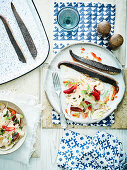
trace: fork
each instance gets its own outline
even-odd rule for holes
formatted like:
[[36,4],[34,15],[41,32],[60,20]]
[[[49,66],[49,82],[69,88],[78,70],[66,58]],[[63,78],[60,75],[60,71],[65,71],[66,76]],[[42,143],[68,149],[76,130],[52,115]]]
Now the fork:
[[55,91],[59,99],[60,109],[60,116],[61,126],[62,128],[66,128],[67,127],[67,123],[65,117],[65,116],[62,110],[61,97],[61,87],[59,77],[57,72],[53,72],[52,75],[53,83]]

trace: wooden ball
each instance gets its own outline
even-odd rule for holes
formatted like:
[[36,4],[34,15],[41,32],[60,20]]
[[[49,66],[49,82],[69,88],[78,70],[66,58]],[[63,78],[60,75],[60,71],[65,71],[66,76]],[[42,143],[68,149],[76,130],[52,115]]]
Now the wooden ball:
[[120,34],[115,34],[111,36],[109,40],[109,48],[113,50],[117,49],[119,47],[123,44],[124,39],[123,38]]
[[106,35],[107,37],[110,32],[111,28],[111,27],[110,23],[106,21],[103,21],[99,23],[97,29],[99,34],[101,34],[101,36],[105,37]]

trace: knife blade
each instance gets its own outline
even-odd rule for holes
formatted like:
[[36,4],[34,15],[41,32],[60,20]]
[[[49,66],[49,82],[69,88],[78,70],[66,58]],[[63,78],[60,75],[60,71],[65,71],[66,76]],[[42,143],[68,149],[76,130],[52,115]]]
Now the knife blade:
[[11,8],[15,17],[17,22],[22,34],[24,39],[31,54],[34,59],[36,58],[37,54],[37,50],[32,38],[28,30],[23,21],[17,12],[15,7],[13,3],[11,1]]
[[26,60],[17,42],[16,43],[16,39],[14,37],[10,27],[8,23],[5,18],[1,15],[0,14],[0,19],[1,19],[4,25],[10,40],[18,56],[18,58],[21,62],[26,63]]

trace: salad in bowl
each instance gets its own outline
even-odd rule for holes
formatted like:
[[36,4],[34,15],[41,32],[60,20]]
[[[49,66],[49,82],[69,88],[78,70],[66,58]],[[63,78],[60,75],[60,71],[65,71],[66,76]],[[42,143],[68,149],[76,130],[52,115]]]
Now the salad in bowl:
[[19,107],[12,103],[11,102],[1,101],[0,104],[0,154],[6,154],[14,151],[18,149],[23,143],[25,139],[27,130],[26,125],[26,120],[23,113]]

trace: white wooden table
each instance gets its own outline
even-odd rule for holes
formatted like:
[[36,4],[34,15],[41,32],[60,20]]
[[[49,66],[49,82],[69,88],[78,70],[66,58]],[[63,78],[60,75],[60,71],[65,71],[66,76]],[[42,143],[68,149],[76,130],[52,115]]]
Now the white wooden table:
[[[4,160],[0,160],[0,170],[57,170],[59,169],[56,164],[56,157],[60,141],[61,138],[64,132],[63,129],[42,129],[41,136],[41,157],[36,159],[33,157],[30,161],[30,165],[26,166],[20,163],[15,163],[11,161]],[[1,86],[0,85],[0,90],[8,91],[9,90],[13,91],[17,93],[24,93],[31,94],[37,96],[40,102],[42,101],[41,96],[42,92],[41,85],[41,77],[42,73],[41,72],[42,68],[40,67],[32,72],[18,79]],[[39,11],[44,11],[42,12],[41,12],[41,16],[48,35],[50,41],[52,39],[51,34],[52,36],[52,29],[50,25],[51,15],[53,15],[50,10],[51,8],[51,0],[35,0],[36,5],[37,4]],[[124,147],[124,151],[127,152],[127,144],[126,146],[127,140],[127,130],[112,130],[109,128],[103,128],[97,127],[99,128],[95,128],[89,127],[91,128],[81,129],[76,129],[75,131],[89,135],[93,135],[99,130],[103,130],[108,132],[118,137],[122,142]],[[48,59],[46,62],[50,62],[50,55]],[[47,12],[47,9],[49,9],[49,12]],[[44,13],[47,15],[42,15]]]

